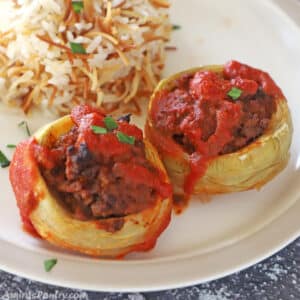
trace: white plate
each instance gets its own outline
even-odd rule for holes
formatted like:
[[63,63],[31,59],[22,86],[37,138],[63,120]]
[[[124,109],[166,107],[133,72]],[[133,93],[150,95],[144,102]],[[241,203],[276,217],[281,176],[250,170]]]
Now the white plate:
[[[183,215],[174,217],[169,227],[160,238],[155,249],[151,252],[131,255],[123,261],[96,260],[62,251],[27,235],[21,229],[19,216],[9,183],[7,170],[0,170],[1,201],[0,206],[0,263],[2,269],[43,282],[83,289],[107,291],[146,291],[186,286],[218,278],[246,267],[272,254],[300,235],[300,188],[299,184],[300,180],[300,116],[299,93],[300,71],[300,32],[296,25],[276,6],[271,1],[251,0],[229,0],[225,1],[213,0],[175,0],[171,13],[172,22],[182,26],[181,30],[174,32],[172,44],[178,47],[178,51],[170,52],[167,63],[166,74],[202,64],[222,63],[233,58],[269,71],[285,92],[292,110],[295,131],[289,165],[279,176],[261,190],[214,197],[212,203],[204,204],[194,201]],[[2,147],[7,143],[16,143],[25,137],[16,124],[25,117],[2,108],[0,122],[0,132]],[[43,270],[43,260],[52,257],[58,258],[58,264],[49,274]],[[48,120],[43,117],[28,118],[29,125],[34,129]],[[11,156],[11,152],[6,150],[7,155]]]

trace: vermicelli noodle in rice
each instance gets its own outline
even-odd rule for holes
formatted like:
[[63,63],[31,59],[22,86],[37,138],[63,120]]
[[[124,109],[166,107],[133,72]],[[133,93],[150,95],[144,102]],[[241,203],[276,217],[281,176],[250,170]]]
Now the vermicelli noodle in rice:
[[[59,115],[68,113],[73,106],[85,102],[104,108],[109,112],[119,108],[123,110],[138,111],[139,107],[138,101],[151,93],[159,80],[164,65],[165,55],[165,44],[169,38],[171,27],[169,23],[168,12],[169,3],[165,0],[91,0],[77,1],[82,10],[76,12],[73,0],[14,0],[15,5],[12,14],[13,18],[9,28],[4,31],[0,29],[0,101],[9,105],[20,106],[26,114],[32,107],[40,107],[48,109]],[[72,44],[79,47],[79,51],[72,50]]]

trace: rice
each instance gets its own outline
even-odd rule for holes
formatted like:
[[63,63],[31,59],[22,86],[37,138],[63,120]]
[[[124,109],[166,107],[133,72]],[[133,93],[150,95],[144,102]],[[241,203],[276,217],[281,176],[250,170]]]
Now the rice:
[[[75,12],[74,1],[68,0],[14,0],[15,5],[10,13],[12,20],[5,30],[0,31],[0,101],[7,104],[21,107],[26,113],[35,107],[52,110],[55,114],[60,115],[68,113],[73,106],[82,103],[89,103],[103,108],[110,112],[117,109],[138,112],[138,101],[150,95],[160,78],[165,59],[165,43],[168,41],[171,29],[168,14],[169,3],[165,0],[92,0],[76,1],[84,7],[80,12]],[[79,49],[81,53],[75,53],[71,46],[72,42]]]

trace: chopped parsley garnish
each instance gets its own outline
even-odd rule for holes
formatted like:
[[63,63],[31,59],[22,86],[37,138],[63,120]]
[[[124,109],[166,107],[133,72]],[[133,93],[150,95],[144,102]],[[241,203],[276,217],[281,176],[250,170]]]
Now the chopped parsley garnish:
[[8,148],[12,148],[10,149],[16,148],[16,145],[14,144],[7,144],[6,147]]
[[57,263],[57,259],[53,258],[55,259],[49,259],[44,261],[44,268],[46,272],[50,272],[52,269]]
[[72,5],[73,9],[75,12],[76,13],[81,13],[82,9],[83,11],[84,5],[83,1],[72,1]]
[[86,50],[85,49],[81,44],[77,43],[70,42],[70,46],[72,51],[72,53],[77,54],[86,54]]
[[241,89],[234,87],[228,92],[228,96],[234,100],[237,100],[241,96],[243,91]]
[[28,125],[26,121],[23,121],[19,123],[18,126],[19,127],[24,127],[28,136],[30,137],[31,135],[31,133]]
[[10,165],[10,161],[8,159],[1,150],[0,152],[0,164],[1,168],[5,168],[9,166]]
[[119,131],[118,133],[117,131],[117,137],[120,142],[125,143],[132,145],[134,145],[135,141],[135,137],[133,136],[129,136]]
[[[106,128],[100,126],[92,125],[91,127],[92,131],[96,134],[107,134],[108,132],[118,128],[118,125],[116,121],[111,117],[106,117],[104,120],[106,127]],[[116,135],[118,139],[121,143],[125,143],[127,144],[134,145],[135,141],[135,137],[134,136],[130,136],[120,131],[119,130],[116,134]]]
[[172,30],[177,30],[181,29],[181,26],[176,24],[173,24],[172,26]]
[[96,134],[106,134],[108,132],[106,128],[94,125],[91,126],[92,131]]
[[106,127],[109,131],[111,131],[118,128],[118,124],[112,117],[108,116],[104,118],[104,122]]

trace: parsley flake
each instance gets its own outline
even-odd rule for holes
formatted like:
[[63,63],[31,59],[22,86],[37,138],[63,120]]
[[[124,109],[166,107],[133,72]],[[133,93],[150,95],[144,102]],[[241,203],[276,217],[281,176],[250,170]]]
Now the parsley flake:
[[135,137],[133,136],[129,136],[119,131],[118,133],[117,131],[117,137],[120,142],[125,143],[132,145],[134,145],[135,141]]
[[76,11],[74,12],[78,14],[81,13],[82,9],[83,11],[84,5],[83,1],[72,1],[72,4],[73,10]]
[[228,92],[228,96],[234,100],[237,100],[241,96],[243,91],[241,89],[234,87]]
[[96,134],[106,134],[108,132],[106,128],[94,125],[91,126],[92,131]]
[[172,26],[172,30],[177,30],[181,29],[181,26],[176,24],[173,24]]
[[86,54],[86,50],[85,49],[82,45],[82,44],[70,42],[70,48],[71,46],[72,53],[77,54]]
[[108,116],[104,118],[104,122],[106,127],[109,131],[113,131],[113,130],[118,128],[118,124],[112,117]]
[[1,168],[5,168],[9,166],[10,165],[10,161],[8,159],[1,150],[0,152],[0,166]]
[[57,263],[57,259],[53,258],[54,259],[49,259],[44,261],[44,268],[46,272],[50,272],[52,269]]
[[28,136],[30,137],[31,135],[31,133],[28,125],[26,121],[23,121],[19,123],[18,126],[19,127],[24,127]]

